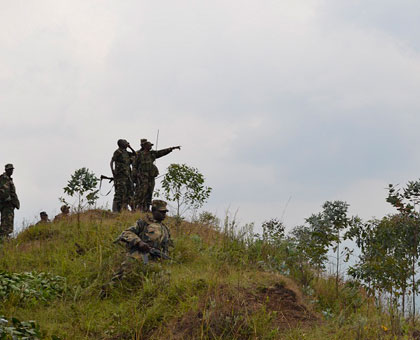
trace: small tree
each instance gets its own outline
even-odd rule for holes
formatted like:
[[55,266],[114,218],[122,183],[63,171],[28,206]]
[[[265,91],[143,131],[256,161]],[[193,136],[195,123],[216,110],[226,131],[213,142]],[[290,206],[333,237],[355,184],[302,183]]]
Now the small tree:
[[277,218],[273,218],[271,219],[263,222],[262,225],[263,234],[262,235],[264,241],[272,245],[277,246],[278,246],[283,239],[284,239],[285,233],[285,227],[281,221],[280,222]]
[[331,240],[331,234],[329,229],[323,228],[323,224],[319,223],[320,218],[320,214],[316,214],[306,219],[307,225],[298,226],[293,229],[291,233],[291,240],[299,254],[301,255],[301,259],[316,268],[318,275],[323,270],[328,259],[327,254],[332,241]]
[[407,226],[412,222],[400,214],[385,217],[380,220],[372,220],[354,227],[348,232],[348,236],[355,241],[360,250],[359,261],[354,265],[349,267],[348,274],[364,285],[369,293],[387,293],[390,297],[391,302],[396,302],[401,296],[402,302],[402,309],[403,315],[405,308],[405,297],[411,274],[411,258],[410,253],[407,253],[407,242],[410,238]]
[[[76,197],[77,211],[79,213],[88,206],[93,206],[99,197],[98,195],[99,189],[96,189],[99,180],[94,173],[89,171],[90,170],[84,167],[83,168],[76,170],[69,181],[68,180],[67,186],[63,188],[65,194],[71,197]],[[64,198],[60,198],[61,202],[68,204]]]
[[420,244],[419,240],[420,224],[420,180],[418,181],[410,181],[402,191],[392,184],[389,184],[387,201],[397,209],[408,221],[402,226],[406,231],[407,239],[406,248],[406,252],[410,257],[412,284],[411,288],[412,292],[412,305],[413,311],[412,316],[413,324],[415,319],[415,300],[420,282],[416,280],[417,268],[419,257],[419,248]]
[[343,239],[343,231],[350,227],[357,225],[361,220],[357,217],[348,217],[347,213],[349,205],[343,201],[326,201],[323,205],[323,211],[316,215],[312,215],[307,221],[321,238],[321,241],[323,245],[333,246],[333,250],[336,254],[336,294],[338,297],[339,270],[340,262],[340,246]]
[[211,192],[212,188],[204,185],[204,176],[195,168],[182,164],[171,164],[168,168],[162,182],[163,194],[164,198],[170,201],[175,201],[176,205],[177,216],[180,216],[190,209],[198,209],[206,202]]

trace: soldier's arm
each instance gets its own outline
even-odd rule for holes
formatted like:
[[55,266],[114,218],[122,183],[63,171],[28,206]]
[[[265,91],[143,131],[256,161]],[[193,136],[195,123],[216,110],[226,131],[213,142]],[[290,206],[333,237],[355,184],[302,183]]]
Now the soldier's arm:
[[130,157],[134,157],[136,156],[136,152],[129,144],[128,147],[130,150],[131,151],[127,151],[130,156]]
[[112,174],[114,175],[114,169],[115,171],[114,165],[116,160],[117,161],[119,154],[117,149],[114,153],[110,163],[110,166]]
[[14,192],[11,196],[11,200],[14,207],[19,210],[20,208],[20,202],[18,198],[16,193]]
[[122,233],[119,238],[119,241],[125,243],[129,251],[132,251],[139,250],[142,252],[147,252],[151,249],[150,248],[140,237],[140,229],[138,223],[136,226],[133,226],[126,230],[122,232]]
[[0,201],[10,201],[11,199],[10,194],[10,190],[8,185],[4,178],[5,177],[0,177]]
[[155,158],[159,158],[164,156],[168,154],[173,151],[173,150],[178,149],[180,150],[180,146],[174,146],[176,147],[172,147],[155,151],[154,150],[155,156]]

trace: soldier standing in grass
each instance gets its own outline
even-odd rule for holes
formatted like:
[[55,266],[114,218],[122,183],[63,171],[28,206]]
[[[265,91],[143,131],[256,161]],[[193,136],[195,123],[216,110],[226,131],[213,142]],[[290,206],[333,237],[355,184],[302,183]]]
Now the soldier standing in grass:
[[114,180],[115,191],[112,209],[114,213],[115,212],[119,212],[124,209],[128,209],[128,205],[131,203],[133,196],[134,191],[130,165],[131,165],[131,158],[135,154],[130,154],[127,150],[128,147],[132,150],[129,143],[123,139],[119,139],[117,143],[119,148],[114,152],[110,165]]
[[135,204],[136,208],[145,212],[149,211],[155,185],[155,179],[159,174],[158,169],[154,163],[156,159],[164,156],[176,149],[180,150],[180,146],[172,147],[160,150],[152,150],[153,144],[145,139],[141,139],[141,148],[137,153],[133,166],[133,174],[135,177],[136,183]]
[[1,216],[0,233],[0,239],[4,238],[8,238],[13,233],[14,221],[14,209],[20,209],[20,203],[18,198],[16,192],[15,186],[13,182],[12,176],[14,169],[13,164],[6,164],[5,168],[5,172],[0,176],[0,212]]

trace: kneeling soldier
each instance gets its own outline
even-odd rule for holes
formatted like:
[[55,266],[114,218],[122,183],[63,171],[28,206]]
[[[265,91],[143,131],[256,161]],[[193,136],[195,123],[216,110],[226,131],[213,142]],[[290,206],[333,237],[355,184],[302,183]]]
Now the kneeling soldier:
[[139,219],[135,225],[122,232],[115,242],[119,242],[126,246],[127,252],[127,256],[109,283],[105,284],[102,288],[101,297],[105,297],[108,293],[108,289],[118,280],[122,279],[132,272],[139,260],[147,264],[149,260],[170,259],[169,255],[169,247],[173,245],[170,234],[169,228],[163,224],[167,211],[167,202],[160,200],[154,200],[152,203],[152,214],[153,218],[148,218],[145,220]]
[[173,245],[171,238],[169,229],[163,222],[166,216],[167,211],[167,202],[160,200],[154,200],[152,203],[152,214],[153,218],[149,218],[146,220],[139,219],[135,225],[124,231],[123,231],[118,240],[126,245],[130,257],[140,258],[141,257],[145,263],[148,263],[149,255],[153,261],[158,258],[169,259],[169,246]]

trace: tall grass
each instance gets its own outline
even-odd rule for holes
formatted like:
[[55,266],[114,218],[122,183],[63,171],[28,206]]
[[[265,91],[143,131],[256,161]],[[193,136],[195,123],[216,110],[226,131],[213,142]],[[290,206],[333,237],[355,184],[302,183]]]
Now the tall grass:
[[[273,246],[255,237],[251,225],[239,226],[234,217],[227,217],[221,225],[193,223],[168,219],[175,245],[171,253],[173,260],[148,264],[134,263],[132,269],[123,280],[111,280],[126,258],[124,248],[113,242],[120,233],[143,215],[129,213],[115,214],[95,209],[80,216],[80,228],[76,217],[56,223],[31,227],[0,246],[0,270],[11,273],[49,273],[66,279],[65,291],[53,299],[39,303],[8,297],[0,299],[0,314],[8,318],[16,317],[20,320],[36,320],[45,339],[51,339],[55,336],[64,339],[343,339],[393,339],[395,332],[388,313],[379,314],[373,304],[368,305],[362,291],[344,284],[340,288],[339,298],[335,298],[332,279],[311,275],[311,269],[298,263],[286,242]],[[292,319],[281,307],[283,300],[303,307],[301,323],[298,309],[292,312],[297,314]],[[411,331],[401,322],[399,329],[401,339]],[[304,320],[305,312],[313,317]]]

